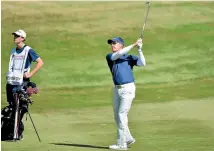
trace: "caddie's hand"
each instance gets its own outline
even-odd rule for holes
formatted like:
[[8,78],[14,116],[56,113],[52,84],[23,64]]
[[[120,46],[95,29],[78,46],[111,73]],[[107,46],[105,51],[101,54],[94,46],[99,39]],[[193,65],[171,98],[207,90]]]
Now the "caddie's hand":
[[138,46],[139,43],[143,44],[142,43],[142,39],[140,37],[134,44],[134,46]]
[[28,72],[24,73],[24,78],[31,78],[32,76],[32,74],[30,73],[26,73]]

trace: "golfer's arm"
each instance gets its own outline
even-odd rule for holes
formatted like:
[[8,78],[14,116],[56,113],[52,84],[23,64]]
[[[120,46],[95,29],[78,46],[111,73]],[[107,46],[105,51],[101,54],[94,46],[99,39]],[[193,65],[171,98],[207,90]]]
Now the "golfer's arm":
[[42,59],[41,58],[37,58],[39,59],[36,59],[37,64],[35,68],[30,72],[32,76],[40,69],[43,65],[44,64]]
[[121,56],[129,52],[134,46],[133,44],[131,45],[126,47],[112,54],[111,59],[113,61],[117,59]]
[[138,51],[139,57],[137,61],[137,66],[145,66],[146,64],[145,58],[143,53],[141,49],[139,47]]

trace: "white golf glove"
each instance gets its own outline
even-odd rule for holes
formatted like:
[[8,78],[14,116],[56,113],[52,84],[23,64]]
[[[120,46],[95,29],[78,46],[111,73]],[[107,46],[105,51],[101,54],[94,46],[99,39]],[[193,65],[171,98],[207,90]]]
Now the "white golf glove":
[[138,49],[142,49],[143,43],[141,42],[142,43],[138,43],[137,46]]
[[142,39],[140,37],[137,41],[137,47],[138,49],[142,49],[142,44],[143,46],[142,42]]

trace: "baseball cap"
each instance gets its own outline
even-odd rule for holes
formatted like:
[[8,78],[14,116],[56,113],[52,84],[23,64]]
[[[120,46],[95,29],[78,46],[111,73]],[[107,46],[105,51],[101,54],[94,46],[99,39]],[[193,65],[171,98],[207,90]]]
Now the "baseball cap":
[[123,46],[124,44],[124,40],[120,37],[114,37],[113,39],[109,39],[107,42],[108,44],[112,44],[112,42],[117,42],[122,44]]
[[25,40],[26,38],[26,34],[24,30],[19,29],[19,30],[16,31],[11,34],[13,35],[17,35],[24,38]]

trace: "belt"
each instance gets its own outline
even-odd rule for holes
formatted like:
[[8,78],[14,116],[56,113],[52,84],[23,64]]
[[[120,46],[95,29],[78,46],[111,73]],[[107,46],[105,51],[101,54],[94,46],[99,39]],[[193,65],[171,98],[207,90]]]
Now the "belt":
[[128,85],[133,84],[131,83],[126,83],[128,84],[116,85],[115,84],[115,88],[120,89]]
[[123,87],[122,85],[115,85],[115,88],[119,89]]

